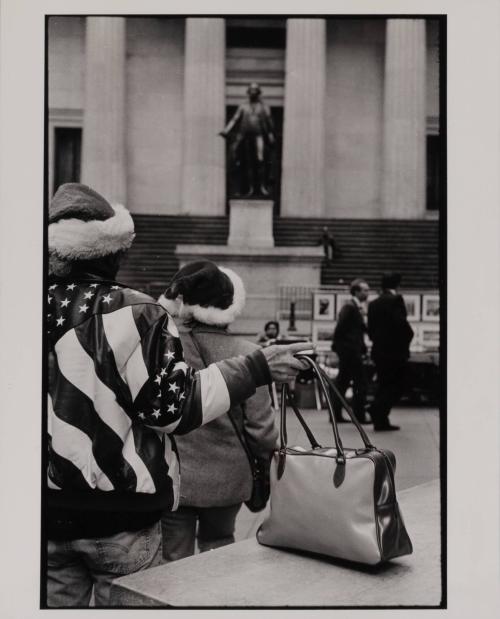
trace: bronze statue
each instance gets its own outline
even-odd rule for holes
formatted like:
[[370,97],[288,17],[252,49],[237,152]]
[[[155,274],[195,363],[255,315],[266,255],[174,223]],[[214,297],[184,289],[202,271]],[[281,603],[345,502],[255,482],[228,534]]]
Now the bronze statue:
[[233,132],[236,133],[229,146],[229,161],[230,175],[238,165],[243,169],[247,187],[245,197],[258,196],[270,196],[266,181],[266,165],[269,161],[269,149],[273,147],[275,143],[274,127],[270,111],[260,98],[261,90],[256,82],[250,84],[247,90],[248,101],[240,105],[234,115],[223,130],[218,134],[225,138]]

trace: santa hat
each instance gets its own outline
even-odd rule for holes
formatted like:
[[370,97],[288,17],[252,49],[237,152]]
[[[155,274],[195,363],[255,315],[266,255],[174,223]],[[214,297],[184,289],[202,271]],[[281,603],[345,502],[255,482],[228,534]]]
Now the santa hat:
[[245,291],[242,280],[234,271],[218,266],[212,262],[204,260],[189,262],[176,273],[165,292],[157,301],[173,316],[186,320],[193,318],[202,323],[212,325],[224,326],[233,322],[243,309],[245,304]]
[[49,207],[48,245],[51,264],[58,261],[65,263],[77,260],[88,260],[98,258],[128,249],[132,244],[134,237],[134,225],[131,215],[123,205],[113,206],[98,193],[86,185],[75,183],[68,183],[60,186],[53,198]]

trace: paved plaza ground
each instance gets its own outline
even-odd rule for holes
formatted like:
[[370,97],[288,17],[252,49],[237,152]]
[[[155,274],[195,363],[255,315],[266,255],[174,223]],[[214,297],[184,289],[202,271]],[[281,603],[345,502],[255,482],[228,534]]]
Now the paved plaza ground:
[[[407,407],[400,406],[391,412],[391,423],[401,426],[401,431],[395,432],[374,433],[371,425],[364,426],[375,446],[393,451],[397,460],[396,481],[397,492],[439,478],[439,412],[437,408]],[[306,409],[301,411],[319,443],[325,446],[334,444],[332,430],[325,410]],[[258,527],[265,516],[266,511],[256,514],[251,513],[244,505],[237,516],[236,541],[240,541],[254,536]],[[287,420],[288,442],[290,446],[294,444],[308,446],[307,439],[293,412],[289,410]],[[361,439],[352,424],[340,424],[341,437],[345,447],[362,447]]]

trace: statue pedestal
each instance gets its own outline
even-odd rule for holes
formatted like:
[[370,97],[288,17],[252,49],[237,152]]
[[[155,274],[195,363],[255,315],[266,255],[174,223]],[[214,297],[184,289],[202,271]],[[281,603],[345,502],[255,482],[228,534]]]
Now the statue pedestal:
[[273,200],[268,200],[232,199],[230,202],[230,224],[228,242],[228,247],[258,247],[267,248],[274,247],[273,228]]

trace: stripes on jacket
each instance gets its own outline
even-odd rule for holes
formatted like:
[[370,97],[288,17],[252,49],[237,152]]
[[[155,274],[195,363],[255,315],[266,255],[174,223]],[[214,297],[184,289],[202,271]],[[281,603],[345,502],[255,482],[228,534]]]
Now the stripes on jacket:
[[176,509],[179,498],[179,462],[172,434],[184,434],[210,421],[228,410],[232,404],[252,396],[257,386],[269,382],[269,371],[262,353],[223,361],[196,372],[186,365],[176,326],[163,308],[147,295],[112,282],[90,278],[86,280],[53,283],[48,290],[49,370],[48,419],[48,478],[49,498],[53,505],[90,508],[125,505],[129,510]]

